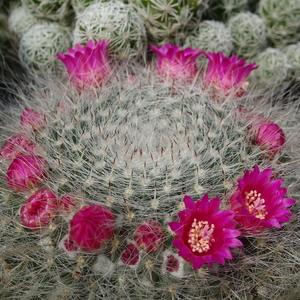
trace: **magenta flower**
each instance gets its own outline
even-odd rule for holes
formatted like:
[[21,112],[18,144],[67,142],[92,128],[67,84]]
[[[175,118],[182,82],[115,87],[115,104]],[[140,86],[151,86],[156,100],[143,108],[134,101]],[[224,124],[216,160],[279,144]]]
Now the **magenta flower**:
[[9,187],[16,192],[26,192],[41,185],[46,176],[46,171],[47,169],[45,160],[42,157],[30,155],[24,155],[18,157],[13,160],[8,169],[6,176],[6,181]]
[[113,214],[107,207],[100,205],[92,205],[84,207],[75,214],[70,222],[70,237],[82,250],[87,251],[91,251],[99,248],[107,242],[112,236],[116,226],[115,223],[115,218]]
[[132,266],[136,265],[136,264],[139,260],[139,251],[136,246],[132,243],[131,243],[127,245],[125,249],[122,253],[121,256],[121,260],[124,264]]
[[274,155],[282,150],[282,146],[284,145],[286,141],[285,136],[283,131],[277,124],[269,123],[263,123],[258,126],[257,132],[255,136],[255,140],[256,144],[260,146],[263,150],[267,150],[267,151],[270,155]]
[[82,88],[87,85],[88,86],[101,86],[104,81],[109,77],[111,73],[108,58],[107,48],[110,42],[109,40],[101,40],[96,43],[92,40],[90,40],[85,47],[79,44],[75,45],[75,50],[71,48],[68,50],[68,54],[58,53],[57,57],[63,62],[71,78],[71,80],[78,88]]
[[58,202],[57,198],[53,192],[45,189],[39,190],[33,195],[26,200],[24,205],[21,207],[20,214],[21,221],[23,225],[33,230],[36,230],[47,227],[50,223],[53,220],[57,217],[58,207]]
[[24,133],[13,136],[6,141],[2,147],[0,154],[0,157],[5,159],[8,160],[12,160],[19,156],[26,155],[32,155],[36,154],[37,150],[37,146],[30,140],[26,134],[25,135]]
[[271,180],[272,174],[272,169],[268,168],[260,172],[259,167],[255,165],[253,171],[246,171],[242,179],[238,180],[238,186],[231,197],[231,209],[236,212],[235,220],[236,219],[243,231],[250,233],[258,233],[263,231],[272,226],[279,228],[281,228],[279,222],[288,222],[292,212],[286,208],[294,204],[296,200],[288,198],[283,198],[287,192],[287,188],[280,187],[284,180],[280,179]]
[[205,75],[205,83],[209,86],[213,86],[215,90],[227,94],[233,90],[237,96],[241,96],[245,91],[243,86],[245,83],[247,78],[252,70],[253,70],[259,67],[253,63],[246,65],[244,59],[239,60],[237,56],[233,56],[229,58],[224,56],[222,52],[217,53],[207,52],[206,51],[205,55],[209,60],[208,68]]
[[205,51],[199,51],[196,49],[187,48],[183,50],[179,50],[179,47],[176,45],[165,44],[164,46],[158,47],[152,45],[148,48],[152,50],[158,55],[158,61],[156,70],[158,75],[166,79],[170,78],[176,80],[189,80],[193,79],[196,75],[198,71],[197,67],[196,62],[197,57]]
[[150,220],[146,220],[148,221],[145,221],[136,228],[134,235],[134,239],[137,245],[143,250],[148,253],[150,253],[154,252],[158,250],[163,241],[163,233],[160,225],[154,221]]
[[44,127],[44,126],[46,123],[46,118],[44,114],[28,109],[26,109],[22,112],[21,119],[21,129],[37,131]]
[[219,198],[215,198],[209,201],[207,193],[201,200],[194,201],[191,197],[187,196],[184,197],[184,201],[186,209],[178,213],[179,222],[173,222],[169,223],[170,228],[177,234],[172,244],[179,249],[178,254],[193,265],[194,271],[206,263],[212,267],[213,262],[217,262],[221,264],[225,263],[224,258],[232,259],[232,255],[228,247],[233,247],[242,246],[242,243],[236,238],[242,233],[234,228],[236,224],[233,220],[235,213],[232,211],[219,211],[220,200]]

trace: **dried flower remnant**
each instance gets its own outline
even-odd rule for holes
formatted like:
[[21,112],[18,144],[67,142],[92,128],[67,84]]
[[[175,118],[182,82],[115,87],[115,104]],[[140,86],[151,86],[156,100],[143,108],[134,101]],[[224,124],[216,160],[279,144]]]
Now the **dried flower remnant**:
[[53,220],[57,217],[58,209],[58,200],[54,193],[50,190],[43,189],[39,190],[33,195],[26,200],[24,205],[21,207],[20,214],[21,221],[23,225],[33,230],[38,230],[47,227],[51,222]]
[[204,54],[209,60],[208,67],[205,76],[205,82],[207,86],[212,86],[216,92],[220,92],[225,95],[229,94],[233,91],[235,95],[240,97],[244,94],[247,83],[247,78],[252,70],[253,70],[259,67],[253,63],[245,65],[246,61],[243,59],[239,60],[237,56],[235,55],[231,57],[225,57],[222,52],[217,53],[207,52]]
[[158,250],[163,241],[163,233],[160,225],[156,222],[152,220],[149,220],[145,221],[136,228],[134,235],[134,239],[137,245],[143,250],[148,253],[150,253],[154,252]]
[[258,166],[255,164],[253,171],[246,171],[242,179],[238,179],[238,186],[232,195],[230,200],[231,204],[231,209],[236,212],[235,220],[236,220],[243,231],[247,233],[259,233],[273,226],[281,229],[279,222],[288,222],[292,212],[286,208],[294,204],[296,200],[288,198],[283,198],[287,192],[287,188],[281,187],[281,186],[284,181],[283,179],[277,179],[271,180],[272,176],[272,168],[267,168],[261,172]]
[[197,57],[205,51],[200,51],[196,49],[187,48],[183,50],[179,50],[179,47],[176,45],[165,44],[164,46],[158,47],[151,45],[149,48],[155,52],[158,56],[158,60],[156,70],[157,74],[161,77],[167,79],[182,80],[186,81],[193,79],[196,75],[198,71],[197,67],[196,62]]
[[69,48],[67,54],[58,53],[57,57],[63,62],[70,76],[71,80],[78,88],[82,88],[86,87],[93,86],[97,87],[102,85],[109,77],[111,73],[108,56],[107,48],[110,42],[109,40],[101,40],[96,43],[92,40],[90,40],[85,47],[80,44],[76,44],[75,49]]
[[107,243],[107,242],[112,236],[115,229],[115,218],[112,212],[107,207],[100,205],[92,205],[88,206],[85,206],[76,213],[73,217],[70,222],[70,237],[82,250],[86,251],[90,251],[95,250]]
[[206,195],[200,200],[195,201],[190,197],[185,195],[184,200],[186,209],[178,213],[179,222],[170,222],[168,226],[177,234],[172,244],[179,249],[178,254],[193,265],[194,270],[199,269],[202,265],[206,263],[211,266],[215,261],[221,264],[225,264],[225,258],[232,259],[232,255],[228,247],[233,247],[242,246],[242,243],[236,238],[242,233],[235,229],[236,224],[233,219],[235,214],[233,211],[219,211],[220,199],[216,198],[209,201],[208,195]]
[[6,175],[6,181],[9,187],[16,192],[26,192],[38,187],[42,185],[42,183],[46,176],[46,171],[47,169],[45,160],[42,157],[30,155],[24,155],[18,157],[13,160],[8,169]]

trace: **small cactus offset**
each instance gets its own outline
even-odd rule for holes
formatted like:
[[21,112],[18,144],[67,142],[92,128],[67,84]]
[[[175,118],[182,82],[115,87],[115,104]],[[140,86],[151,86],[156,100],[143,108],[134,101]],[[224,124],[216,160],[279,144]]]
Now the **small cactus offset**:
[[[224,299],[249,299],[249,293],[258,299],[296,299],[300,294],[298,284],[300,259],[298,209],[299,153],[298,108],[295,103],[286,108],[266,98],[258,98],[248,80],[248,75],[259,66],[234,57],[188,48],[181,51],[177,45],[150,46],[157,57],[148,67],[128,63],[118,67],[113,63],[107,50],[110,41],[88,41],[86,46],[79,45],[57,56],[64,64],[70,77],[65,83],[49,76],[46,87],[41,78],[18,95],[20,106],[5,110],[2,134],[4,142],[1,149],[1,194],[0,223],[3,245],[0,261],[1,283],[0,296],[4,299]],[[206,69],[196,63],[199,56],[207,59]]]

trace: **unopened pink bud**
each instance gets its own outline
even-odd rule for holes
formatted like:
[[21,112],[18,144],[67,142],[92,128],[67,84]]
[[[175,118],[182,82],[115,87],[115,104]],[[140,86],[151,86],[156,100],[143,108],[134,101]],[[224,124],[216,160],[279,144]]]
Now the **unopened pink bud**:
[[84,251],[91,251],[99,248],[105,244],[112,236],[115,229],[115,218],[112,212],[107,207],[100,205],[93,205],[89,206],[84,207],[76,213],[70,222],[70,238],[74,240],[77,245]]
[[125,264],[133,266],[134,265],[139,261],[139,251],[136,246],[132,243],[131,243],[129,244],[128,244],[123,252],[122,251],[121,257],[121,261]]
[[78,247],[72,238],[68,237],[64,240],[64,242],[63,243],[66,250],[69,251],[77,251],[78,249]]
[[158,250],[160,246],[163,241],[163,233],[159,224],[154,221],[150,220],[146,220],[142,224],[138,226],[134,234],[134,239],[137,245],[143,250],[148,253],[154,252]]
[[1,158],[3,158],[7,160],[12,160],[19,156],[25,155],[28,154],[32,154],[30,155],[36,154],[37,150],[37,146],[30,140],[26,134],[25,135],[24,133],[13,136],[6,141],[2,147],[1,152],[0,151]]
[[275,154],[281,150],[286,141],[285,136],[283,131],[277,124],[269,123],[264,123],[259,126],[257,132],[256,139],[256,143],[262,147],[262,149],[266,149],[271,154]]
[[73,194],[66,194],[62,196],[60,200],[60,209],[65,213],[69,213],[75,210],[78,206],[80,200],[78,199],[80,198]]
[[29,109],[25,109],[22,113],[21,120],[21,128],[26,130],[30,130],[37,131],[43,127],[45,125],[46,121],[45,115],[41,113]]
[[16,192],[26,192],[34,188],[39,187],[46,176],[46,162],[42,157],[30,155],[25,155],[17,157],[13,160],[8,169],[6,176],[6,181],[9,187]]
[[24,205],[21,208],[20,213],[20,217],[23,225],[33,230],[37,230],[48,226],[52,220],[56,218],[58,210],[58,202],[57,198],[53,192],[45,189],[39,190],[33,195],[26,200]]

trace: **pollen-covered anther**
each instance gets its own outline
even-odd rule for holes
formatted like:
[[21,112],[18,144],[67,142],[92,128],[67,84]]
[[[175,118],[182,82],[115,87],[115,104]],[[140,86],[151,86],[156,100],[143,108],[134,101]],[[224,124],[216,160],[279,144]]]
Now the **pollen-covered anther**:
[[199,221],[195,218],[192,224],[192,229],[190,230],[188,235],[189,237],[188,244],[189,242],[192,251],[194,252],[198,251],[200,253],[207,251],[210,249],[211,243],[215,241],[212,235],[214,231],[215,226],[214,224],[210,224],[206,221]]
[[261,198],[261,193],[259,193],[255,190],[251,190],[250,192],[245,192],[245,197],[246,207],[253,216],[262,220],[265,219],[265,218],[268,213],[265,208],[266,207],[264,203],[265,203],[265,199]]

